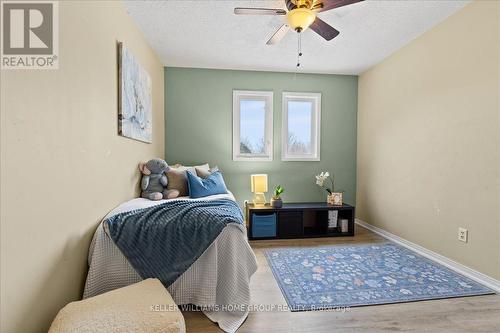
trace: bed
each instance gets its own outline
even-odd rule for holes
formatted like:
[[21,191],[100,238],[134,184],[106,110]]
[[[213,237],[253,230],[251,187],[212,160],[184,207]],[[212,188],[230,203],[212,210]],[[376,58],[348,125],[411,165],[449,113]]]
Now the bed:
[[[257,268],[256,258],[248,242],[245,228],[242,224],[230,223],[225,226],[215,239],[193,263],[171,284],[167,288],[177,305],[186,305],[191,304],[199,307],[204,314],[226,332],[235,332],[247,317],[250,298],[249,285],[251,277]],[[83,299],[141,281],[141,277],[110,237],[105,224],[101,223],[97,228],[90,246],[88,258],[89,269],[83,295]],[[195,199],[184,197],[168,200],[152,201],[141,198],[133,199],[118,206],[105,217],[104,221],[118,214],[160,205],[169,202],[182,200],[190,202],[220,200],[229,200],[234,201],[234,196],[230,193]]]

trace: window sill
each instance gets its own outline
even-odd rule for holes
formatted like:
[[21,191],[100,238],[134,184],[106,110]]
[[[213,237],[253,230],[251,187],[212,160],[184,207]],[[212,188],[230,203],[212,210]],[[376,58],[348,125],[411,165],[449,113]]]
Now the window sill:
[[267,156],[259,156],[251,157],[237,156],[233,156],[233,161],[242,162],[253,162],[272,161],[273,159],[274,158]]

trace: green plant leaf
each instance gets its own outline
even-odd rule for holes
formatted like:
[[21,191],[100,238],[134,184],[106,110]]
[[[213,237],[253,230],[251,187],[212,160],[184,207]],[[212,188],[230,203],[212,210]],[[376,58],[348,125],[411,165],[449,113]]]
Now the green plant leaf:
[[275,197],[279,198],[280,195],[284,192],[284,188],[280,185],[279,185],[275,187],[274,194]]

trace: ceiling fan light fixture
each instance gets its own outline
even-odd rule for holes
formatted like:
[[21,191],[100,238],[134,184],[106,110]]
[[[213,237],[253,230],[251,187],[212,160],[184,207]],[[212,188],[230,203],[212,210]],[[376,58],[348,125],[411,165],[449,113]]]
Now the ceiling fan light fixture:
[[316,18],[316,14],[312,10],[305,8],[297,8],[288,12],[286,16],[287,21],[289,26],[294,30],[300,32],[305,30],[313,23]]

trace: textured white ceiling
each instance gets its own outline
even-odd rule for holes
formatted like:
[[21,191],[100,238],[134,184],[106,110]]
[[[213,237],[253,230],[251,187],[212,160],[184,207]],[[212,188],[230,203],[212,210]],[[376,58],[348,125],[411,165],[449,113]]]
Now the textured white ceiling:
[[[233,14],[233,7],[254,7],[285,8],[285,1],[242,0],[238,1],[214,0],[196,1],[184,0],[152,1],[136,1],[125,0],[125,6],[165,66],[230,69],[282,71],[295,71],[297,52],[297,34],[291,31],[278,45],[265,45],[268,39],[284,21],[284,16],[237,16]],[[318,16],[340,31],[340,35],[329,43],[309,29],[302,34],[302,46],[303,52],[301,72],[316,73],[358,74],[366,70],[466,5],[470,1],[440,0],[370,0],[321,13]]]

